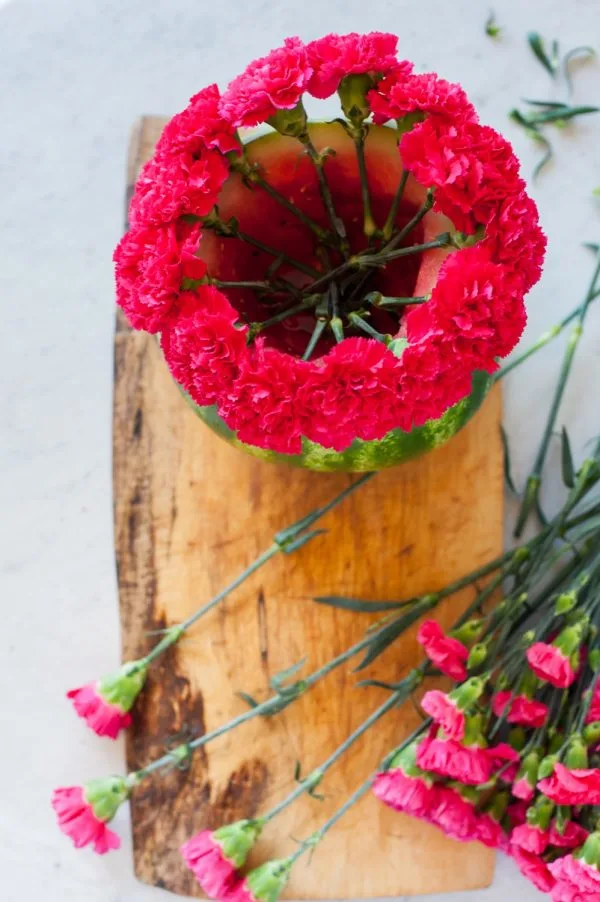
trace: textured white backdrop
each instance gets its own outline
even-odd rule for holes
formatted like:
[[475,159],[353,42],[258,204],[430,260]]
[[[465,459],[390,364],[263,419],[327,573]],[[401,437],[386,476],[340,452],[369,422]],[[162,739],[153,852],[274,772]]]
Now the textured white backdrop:
[[[110,445],[113,309],[111,251],[121,231],[125,156],[130,126],[139,113],[172,113],[184,105],[189,95],[211,80],[224,84],[249,61],[296,32],[308,39],[329,31],[384,29],[400,34],[402,52],[422,68],[462,81],[486,122],[506,131],[523,160],[525,173],[531,172],[537,153],[505,114],[521,95],[548,97],[553,86],[523,42],[528,29],[560,37],[565,48],[586,42],[600,45],[598,0],[495,0],[496,12],[506,36],[493,43],[482,32],[489,5],[468,0],[409,2],[405,0],[228,0],[13,0],[4,6],[0,0],[0,264],[2,393],[0,467],[2,485],[1,564],[3,609],[0,673],[2,722],[0,812],[0,871],[5,902],[159,902],[165,894],[137,884],[132,875],[125,814],[119,826],[125,839],[123,853],[101,859],[88,852],[75,852],[55,828],[48,802],[52,786],[121,769],[122,746],[93,738],[75,718],[63,696],[66,688],[111,668],[118,660],[117,606],[112,543]],[[529,339],[576,305],[590,272],[590,257],[580,246],[581,240],[600,240],[599,204],[590,193],[600,182],[600,115],[556,137],[557,159],[533,188],[551,244],[544,279],[530,295]],[[514,450],[516,476],[522,479],[539,433],[562,345],[557,344],[506,385],[506,419]],[[561,417],[571,430],[576,448],[600,428],[597,417],[600,352],[600,309],[593,309]],[[478,902],[500,902],[510,894],[523,902],[539,898],[508,862],[500,862],[493,888],[471,895]],[[585,65],[576,75],[576,101],[600,102],[600,68]]]

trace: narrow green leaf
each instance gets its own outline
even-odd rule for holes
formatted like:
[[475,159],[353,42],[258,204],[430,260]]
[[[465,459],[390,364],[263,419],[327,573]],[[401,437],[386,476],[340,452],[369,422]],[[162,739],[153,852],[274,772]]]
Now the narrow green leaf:
[[291,541],[288,541],[282,545],[281,550],[283,553],[288,554],[292,553],[306,544],[314,538],[327,532],[327,529],[316,529],[308,532]]
[[511,491],[516,495],[518,494],[515,484],[512,477],[511,468],[510,452],[509,447],[507,434],[502,424],[500,427],[503,450],[504,472],[505,481]]
[[236,694],[251,708],[257,708],[259,703],[251,696],[247,693],[239,690]]
[[541,100],[537,100],[525,98],[522,98],[523,102],[524,102],[532,106],[548,108],[563,108],[567,106],[564,102]]
[[391,601],[367,601],[359,599],[333,596],[320,596],[313,599],[317,603],[355,612],[374,613],[399,609],[413,603],[412,601],[405,602]]
[[420,619],[421,616],[434,606],[432,600],[415,605],[412,610],[394,620],[380,631],[373,634],[373,638],[364,657],[355,669],[355,671],[360,671],[369,665],[403,633],[411,626]]
[[567,52],[563,58],[562,67],[563,65],[563,74],[569,97],[573,94],[573,81],[570,66],[571,61],[577,58],[589,59],[595,57],[596,53],[595,49],[589,46],[578,46]]
[[281,671],[280,671],[271,678],[270,683],[271,687],[277,691],[281,688],[282,684],[286,682],[291,677],[296,675],[303,667],[306,662],[306,656],[300,660],[300,661]]
[[600,108],[592,106],[580,106],[574,107],[567,106],[563,106],[542,112],[527,114],[526,121],[532,126],[549,123],[559,123],[568,121],[578,116],[599,112]]
[[301,764],[300,760],[296,760],[294,770],[294,779],[297,783],[301,782]]
[[600,245],[595,243],[584,242],[582,247],[584,247],[591,250],[596,254],[600,253]]
[[541,63],[553,79],[556,75],[558,64],[557,56],[558,54],[558,44],[555,40],[552,45],[551,55],[549,56],[546,50],[542,37],[536,32],[528,32],[527,39],[530,47],[537,59]]
[[393,684],[378,680],[372,679],[368,679],[366,680],[362,680],[357,683],[357,687],[364,687],[371,686],[388,690],[394,692],[398,690],[398,684]]
[[570,489],[573,488],[575,481],[575,471],[570,441],[565,427],[563,426],[561,436],[561,448],[562,476],[565,486]]
[[486,35],[492,38],[495,38],[501,35],[501,27],[497,24],[494,11],[491,10],[487,19],[485,23],[485,31]]
[[591,534],[600,531],[600,513],[598,515],[591,517],[578,526],[569,531],[569,541],[573,543],[579,542],[586,538]]
[[532,175],[532,179],[534,180],[538,177],[542,170],[553,157],[553,149],[551,144],[545,136],[538,132],[534,132],[534,139],[545,148],[545,153],[534,169]]

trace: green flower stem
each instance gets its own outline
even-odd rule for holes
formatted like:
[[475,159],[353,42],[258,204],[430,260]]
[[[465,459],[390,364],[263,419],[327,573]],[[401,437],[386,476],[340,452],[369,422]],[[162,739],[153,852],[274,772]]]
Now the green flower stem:
[[425,200],[421,207],[404,227],[386,244],[382,250],[384,252],[391,251],[399,245],[421,221],[428,212],[432,209],[434,201],[434,193],[433,189],[428,189]]
[[361,188],[361,193],[363,208],[363,230],[366,237],[370,240],[377,232],[377,226],[374,220],[372,212],[370,194],[364,148],[365,142],[365,135],[361,129],[361,133],[354,137],[354,143],[356,152]]
[[337,215],[335,208],[331,191],[323,168],[326,157],[324,154],[318,152],[306,131],[299,139],[304,146],[315,167],[322,199],[329,219],[334,232],[337,237],[339,247],[345,259],[349,258],[349,246],[345,226],[343,222]]
[[297,304],[283,310],[266,320],[257,322],[251,323],[249,327],[249,340],[251,340],[258,334],[271,326],[279,323],[294,315],[300,313],[317,305],[321,299],[320,295],[310,296]]
[[399,208],[404,192],[409,175],[409,171],[404,169],[395,194],[385,223],[382,230],[382,236],[385,242],[389,242],[393,233]]
[[391,340],[391,336],[380,333],[356,312],[350,312],[348,315],[348,321],[371,337],[385,344],[389,344]]
[[322,317],[317,319],[310,339],[302,358],[305,361],[309,360],[328,322],[327,318]]
[[315,788],[327,772],[363,734],[391,709],[405,700],[421,681],[423,668],[414,669],[402,682],[395,691],[391,693],[384,703],[380,706],[335,749],[333,753],[294,790],[264,816],[264,820],[268,822],[290,805],[301,795]]
[[372,632],[293,686],[294,690],[286,696],[276,693],[263,702],[251,708],[212,731],[202,735],[191,741],[183,743],[130,776],[134,785],[152,773],[186,759],[190,753],[258,716],[267,716],[278,713],[306,692],[335,669],[368,647],[374,638]]
[[578,345],[581,337],[586,316],[595,294],[597,281],[600,276],[600,254],[587,292],[583,302],[576,315],[576,324],[569,337],[552,403],[540,445],[530,474],[528,478],[514,533],[517,538],[521,535],[532,510],[539,508],[539,495],[543,468],[545,463],[551,438],[554,431],[557,417]]
[[335,241],[330,231],[326,230],[283,195],[258,173],[253,173],[250,177],[249,181],[257,184],[277,202],[291,213],[298,219],[311,229],[320,242],[331,246],[335,246]]
[[[582,305],[580,305],[562,320],[544,333],[527,349],[494,374],[491,381],[495,382],[498,381],[506,376],[511,371],[519,366],[536,353],[547,345],[562,333],[566,327],[579,317],[582,309]],[[591,297],[590,304],[600,296],[600,291],[596,291]]]
[[362,255],[358,258],[361,264],[372,265],[376,266],[390,261],[399,258],[437,248],[451,246],[450,233],[442,233],[432,240],[428,242],[404,247],[394,250],[387,250],[384,248],[379,254],[373,255]]
[[321,275],[320,271],[309,265],[301,262],[290,256],[266,244],[245,232],[237,230],[229,237],[236,237],[256,248],[286,263],[301,272],[313,278],[317,278]]
[[228,289],[229,288],[244,288],[268,291],[274,293],[282,292],[282,288],[278,289],[268,281],[224,281],[217,279],[210,278],[209,284],[215,287]]
[[379,308],[398,307],[422,304],[430,300],[431,295],[408,297],[388,297],[383,295],[378,292],[372,292],[365,297],[366,301]]
[[281,552],[290,553],[300,547],[315,536],[317,532],[307,532],[308,528],[376,474],[368,473],[354,482],[325,505],[316,509],[300,520],[276,534],[273,544],[258,556],[241,574],[203,606],[196,611],[181,623],[169,628],[159,643],[142,659],[145,664],[151,663],[167,649],[177,642],[186,631],[274,556]]

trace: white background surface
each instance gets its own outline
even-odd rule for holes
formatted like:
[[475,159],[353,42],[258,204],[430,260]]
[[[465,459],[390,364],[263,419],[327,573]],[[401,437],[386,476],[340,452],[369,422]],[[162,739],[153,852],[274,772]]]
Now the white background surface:
[[[526,31],[533,28],[560,38],[565,49],[584,42],[600,45],[600,6],[596,0],[495,0],[496,14],[506,33],[497,43],[483,35],[488,5],[466,0],[326,0],[209,0],[0,0],[0,265],[2,393],[0,468],[1,477],[2,641],[0,676],[2,715],[0,814],[0,897],[7,902],[160,902],[167,894],[137,884],[132,875],[126,815],[118,818],[125,849],[102,859],[89,852],[75,852],[55,827],[48,801],[52,788],[122,768],[122,746],[94,738],[74,716],[63,696],[66,689],[113,667],[118,661],[117,607],[112,538],[110,447],[113,309],[111,253],[121,231],[125,154],[130,126],[139,113],[171,113],[184,106],[189,95],[211,80],[223,85],[249,61],[297,32],[307,40],[329,31],[384,29],[399,33],[402,53],[422,68],[462,82],[487,123],[506,131],[522,158],[527,175],[538,154],[505,114],[520,96],[551,97],[550,79],[524,45]],[[600,241],[599,206],[590,193],[600,182],[600,117],[590,117],[556,138],[557,159],[533,188],[551,244],[543,282],[531,293],[529,339],[571,309],[582,296],[592,264],[582,240]],[[536,442],[561,349],[558,343],[507,385],[507,426],[515,451],[515,472],[522,479]],[[576,448],[599,430],[600,308],[592,311],[561,420],[569,423]],[[478,902],[539,898],[508,861],[500,863],[493,888],[471,895]],[[600,102],[600,68],[587,65],[576,74],[576,102]]]

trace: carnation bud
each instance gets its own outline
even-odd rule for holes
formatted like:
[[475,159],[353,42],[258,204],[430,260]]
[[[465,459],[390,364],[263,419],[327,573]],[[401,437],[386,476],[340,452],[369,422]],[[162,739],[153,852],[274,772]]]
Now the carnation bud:
[[531,669],[526,669],[519,683],[519,693],[524,695],[531,699],[534,695],[539,686],[540,681]]
[[600,649],[594,649],[589,652],[588,661],[590,668],[595,672],[600,671]]
[[259,837],[264,825],[264,819],[253,819],[251,820],[241,820],[213,831],[213,838],[220,846],[224,855],[231,863],[237,869],[243,866],[253,845]]
[[511,684],[508,675],[504,672],[500,672],[496,679],[496,690],[505,690],[509,688]]
[[113,818],[121,805],[128,797],[131,789],[131,785],[126,778],[119,776],[109,776],[88,781],[84,784],[83,789],[85,801],[90,805],[95,815],[99,820],[107,822]]
[[532,826],[536,826],[545,831],[549,826],[555,806],[553,802],[545,796],[541,795],[537,799],[533,805],[527,810],[527,823]]
[[557,805],[555,815],[554,823],[557,833],[562,836],[571,818],[572,811],[571,806],[563,805]]
[[248,873],[244,881],[250,891],[252,898],[258,902],[276,902],[289,879],[292,863],[289,859],[280,859],[266,862]]
[[580,858],[587,864],[600,870],[600,832],[594,832],[588,836],[582,848]]
[[535,630],[528,630],[522,634],[521,639],[522,645],[526,646],[530,645],[535,639]]
[[468,644],[474,640],[478,636],[481,631],[483,621],[479,618],[472,618],[456,629],[452,630],[451,635],[460,641],[464,644]]
[[570,739],[564,762],[566,767],[570,769],[583,769],[588,767],[588,756],[587,747],[583,739],[580,735],[575,734]]
[[589,746],[594,746],[600,743],[600,721],[595,721],[588,724],[584,727],[582,734],[584,742]]
[[559,754],[549,754],[544,757],[540,763],[538,773],[538,779],[541,780],[550,777],[554,771],[555,765],[559,759]]
[[560,594],[556,599],[555,608],[555,613],[557,616],[565,614],[573,609],[577,602],[577,593],[572,590],[572,591]]
[[372,78],[367,74],[352,74],[343,78],[339,84],[338,91],[342,108],[347,119],[356,127],[360,127],[369,116],[371,111],[366,95],[372,88],[374,83]]
[[585,617],[578,622],[572,625],[565,627],[554,640],[552,644],[559,649],[565,656],[570,657],[576,654],[586,635],[589,623],[589,619]]
[[476,669],[484,663],[488,654],[488,647],[486,643],[477,643],[471,648],[467,662],[467,669],[472,670]]

